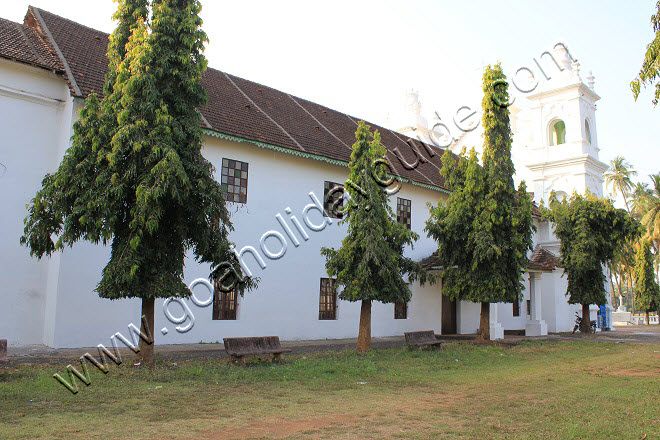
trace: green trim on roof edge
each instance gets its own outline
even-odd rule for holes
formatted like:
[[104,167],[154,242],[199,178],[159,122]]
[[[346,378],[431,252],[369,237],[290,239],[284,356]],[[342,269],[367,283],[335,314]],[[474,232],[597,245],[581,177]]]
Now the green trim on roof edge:
[[[202,129],[203,133],[210,136],[231,141],[250,143],[258,147],[276,151],[301,157],[320,161],[340,166],[348,167],[348,162],[310,153],[305,152],[248,139],[223,133],[209,129]],[[421,183],[413,180],[390,174],[387,175],[403,183],[409,183],[413,185],[449,194],[450,190],[434,185]]]

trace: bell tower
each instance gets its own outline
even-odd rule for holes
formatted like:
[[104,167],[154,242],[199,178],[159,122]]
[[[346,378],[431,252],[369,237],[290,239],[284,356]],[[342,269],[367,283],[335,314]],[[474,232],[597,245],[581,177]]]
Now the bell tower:
[[598,196],[603,196],[603,175],[608,166],[599,160],[599,148],[595,114],[596,102],[601,98],[594,90],[594,77],[590,72],[585,85],[580,76],[579,63],[571,55],[565,46],[559,42],[552,52],[546,55],[549,60],[554,62],[546,76],[550,77],[538,89],[527,96],[528,106],[525,117],[527,128],[523,146],[525,150],[523,166],[527,168],[529,190],[534,192],[536,203],[543,199],[547,201],[553,190],[559,195],[570,196],[574,190],[582,195],[588,190]]

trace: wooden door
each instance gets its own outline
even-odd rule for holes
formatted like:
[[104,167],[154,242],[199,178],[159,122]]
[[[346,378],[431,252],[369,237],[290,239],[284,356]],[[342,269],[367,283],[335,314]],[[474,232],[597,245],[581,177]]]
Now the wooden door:
[[442,315],[441,330],[443,335],[452,334],[457,334],[457,306],[456,301],[449,298],[448,296],[442,295]]

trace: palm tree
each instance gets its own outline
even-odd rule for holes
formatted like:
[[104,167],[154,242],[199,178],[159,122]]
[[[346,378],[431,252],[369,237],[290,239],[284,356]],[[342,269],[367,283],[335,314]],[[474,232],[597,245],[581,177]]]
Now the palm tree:
[[647,238],[656,242],[660,241],[660,173],[658,173],[650,176],[652,183],[652,191],[645,204],[645,213],[642,218],[642,223],[647,229]]
[[626,208],[630,214],[631,213],[627,198],[634,185],[631,179],[633,176],[637,175],[637,172],[633,170],[631,165],[621,156],[616,156],[610,163],[610,167],[604,175],[605,181],[608,189],[611,185],[614,195],[618,189],[623,197]]
[[640,182],[635,184],[635,186],[632,192],[632,213],[635,218],[639,220],[643,217],[647,210],[647,206],[649,202],[653,195],[653,191],[646,182]]

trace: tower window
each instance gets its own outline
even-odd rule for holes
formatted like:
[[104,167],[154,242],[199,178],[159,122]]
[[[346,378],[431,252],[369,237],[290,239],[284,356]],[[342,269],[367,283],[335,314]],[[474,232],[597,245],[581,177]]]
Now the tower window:
[[586,141],[590,144],[592,143],[592,139],[591,135],[590,126],[588,120],[585,119],[585,135]]
[[552,123],[550,127],[549,138],[549,144],[551,146],[564,144],[566,141],[566,129],[564,121],[560,120],[557,120]]

